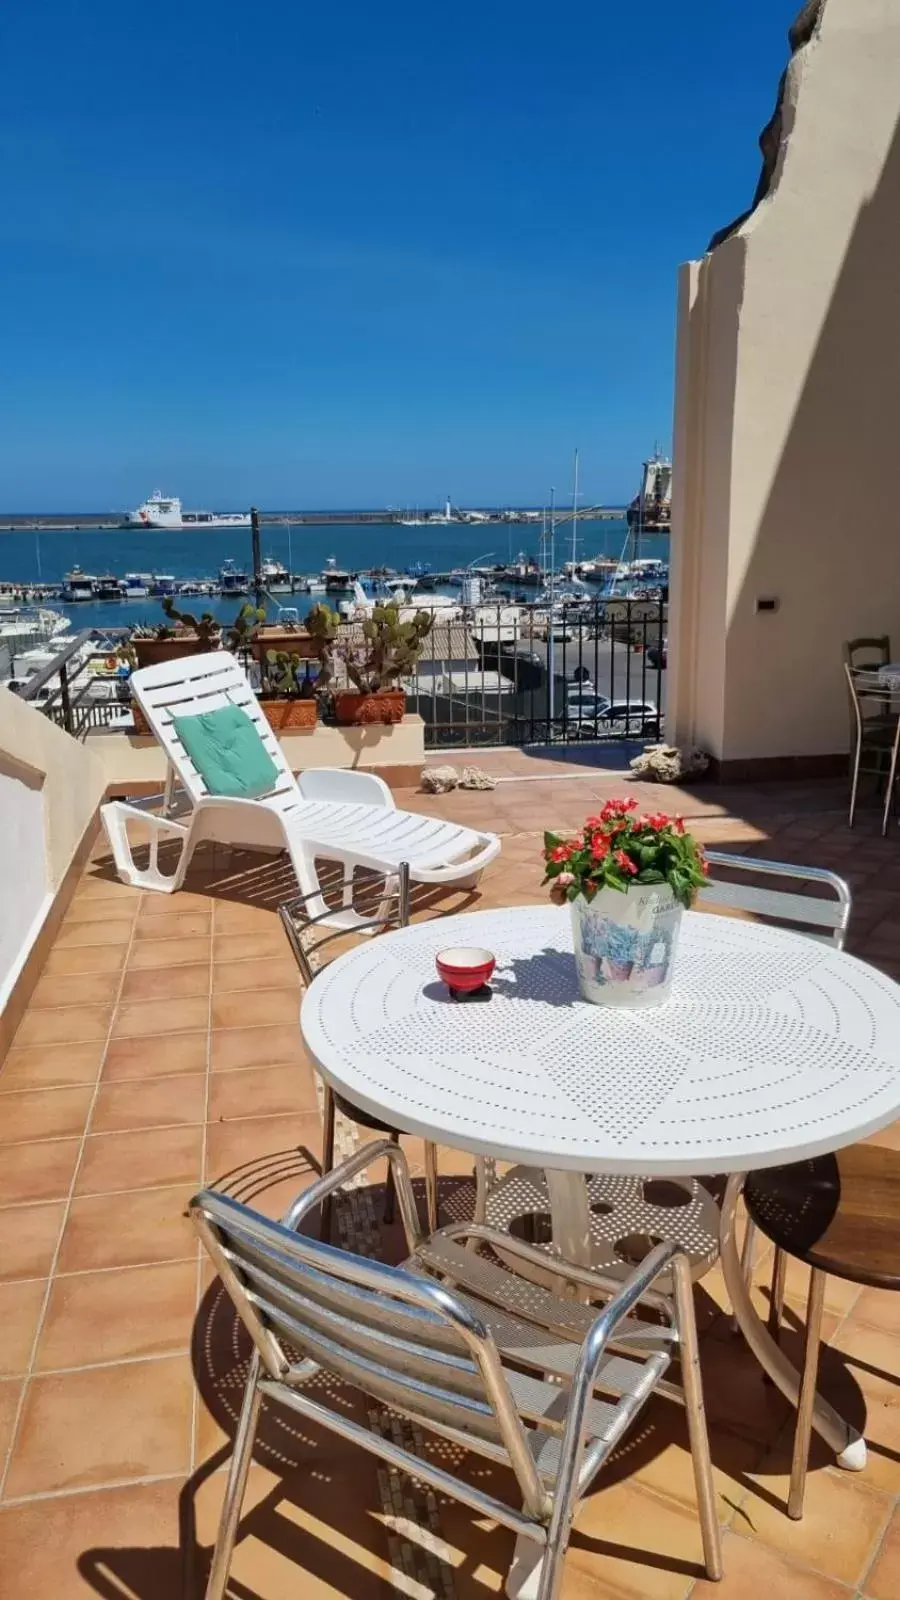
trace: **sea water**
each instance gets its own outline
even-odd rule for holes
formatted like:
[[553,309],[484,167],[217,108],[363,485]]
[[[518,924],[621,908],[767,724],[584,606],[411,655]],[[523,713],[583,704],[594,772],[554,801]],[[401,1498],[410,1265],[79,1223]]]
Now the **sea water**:
[[[0,582],[58,585],[75,565],[90,574],[158,573],[171,575],[177,580],[217,580],[219,569],[228,558],[247,574],[252,566],[250,529],[195,531],[79,528],[51,529],[0,532]],[[515,561],[520,552],[537,559],[541,534],[538,524],[404,526],[394,523],[349,523],[261,525],[261,555],[281,561],[295,573],[318,574],[333,556],[339,568],[354,571],[383,565],[402,573],[421,564],[442,572],[474,563],[487,566]],[[76,627],[119,627],[162,618],[159,600],[147,597],[124,601],[48,603],[69,615]],[[577,548],[579,559],[623,556],[627,530],[624,519],[579,521]],[[187,596],[175,603],[188,612],[208,610],[225,621],[233,618],[244,598]],[[645,558],[669,559],[669,536],[643,535],[640,553]],[[556,537],[556,567],[571,556],[571,526],[561,526]],[[276,603],[306,609],[312,601],[304,594],[274,596]]]

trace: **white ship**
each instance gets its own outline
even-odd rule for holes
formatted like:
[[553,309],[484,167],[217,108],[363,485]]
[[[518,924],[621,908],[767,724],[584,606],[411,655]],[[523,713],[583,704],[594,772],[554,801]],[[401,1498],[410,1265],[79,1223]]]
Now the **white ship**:
[[165,496],[156,489],[137,509],[126,514],[125,526],[173,530],[184,530],[249,527],[251,520],[249,513],[221,513],[202,510],[184,510],[180,498],[173,496]]
[[271,556],[267,556],[262,562],[260,572],[263,584],[269,593],[290,593],[293,589],[293,582],[291,574],[286,566]]
[[653,456],[643,463],[641,487],[627,509],[627,520],[629,528],[634,528],[639,532],[669,532],[671,520],[672,462],[655,448]]

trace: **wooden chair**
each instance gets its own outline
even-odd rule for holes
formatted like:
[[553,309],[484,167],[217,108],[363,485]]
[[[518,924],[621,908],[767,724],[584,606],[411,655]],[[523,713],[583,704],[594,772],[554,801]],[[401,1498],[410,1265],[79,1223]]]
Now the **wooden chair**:
[[[385,879],[371,872],[356,891],[354,919],[349,929],[333,927],[333,908],[320,906],[320,888],[282,903],[277,910],[305,986],[309,987],[325,961],[334,957],[358,934],[371,934],[408,926],[410,913],[410,877],[408,864],[400,863],[396,873]],[[339,1095],[323,1080],[323,1126],[322,1175],[327,1175],[334,1167],[337,1112],[357,1126],[388,1135],[393,1142],[399,1142],[399,1132]],[[437,1226],[437,1158],[435,1145],[425,1141],[426,1203],[431,1231]],[[388,1166],[383,1219],[390,1224],[394,1216],[393,1165]],[[321,1220],[321,1238],[329,1240],[331,1232],[331,1198],[324,1202]],[[345,877],[339,887],[343,899],[354,892]]]
[[743,1195],[750,1221],[776,1246],[776,1269],[773,1282],[770,1330],[777,1339],[783,1310],[786,1257],[790,1256],[810,1266],[803,1369],[795,1433],[787,1514],[796,1520],[802,1517],[817,1381],[825,1285],[828,1273],[855,1284],[900,1291],[900,1161],[894,1151],[869,1144],[858,1144],[834,1154],[749,1175]]
[[[262,1402],[280,1407],[353,1443],[519,1536],[506,1593],[527,1600],[558,1600],[570,1530],[578,1503],[655,1392],[684,1404],[693,1463],[706,1572],[712,1580],[722,1576],[721,1548],[705,1420],[691,1282],[687,1261],[671,1240],[657,1245],[620,1285],[556,1257],[553,1268],[572,1298],[557,1297],[518,1273],[518,1263],[546,1266],[546,1258],[532,1247],[479,1224],[457,1224],[425,1237],[421,1234],[404,1153],[394,1143],[381,1142],[365,1147],[300,1197],[279,1225],[219,1192],[204,1191],[190,1203],[194,1223],[254,1345],[205,1600],[224,1600]],[[303,1218],[376,1159],[391,1162],[410,1257],[398,1268],[325,1245],[299,1232]],[[347,1405],[328,1403],[333,1384],[316,1383],[321,1373],[354,1386],[395,1417],[406,1417],[443,1449],[412,1451],[400,1432],[365,1427]],[[487,1460],[481,1475],[459,1474],[457,1462],[471,1450]],[[502,1499],[505,1471],[512,1474],[512,1496]],[[500,1266],[490,1252],[500,1246],[511,1263]],[[680,1382],[667,1378],[674,1357],[680,1364]],[[655,1320],[640,1320],[634,1313],[646,1306]],[[663,1274],[672,1283],[671,1293],[659,1292]]]

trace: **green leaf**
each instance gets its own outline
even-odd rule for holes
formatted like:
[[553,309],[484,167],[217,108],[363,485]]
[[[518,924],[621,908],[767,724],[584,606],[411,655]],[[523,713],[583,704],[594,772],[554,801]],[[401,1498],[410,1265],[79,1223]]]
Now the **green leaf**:
[[640,871],[634,881],[637,883],[646,885],[651,884],[661,884],[665,882],[665,878],[664,873],[657,868],[653,867],[646,867]]
[[543,836],[545,849],[551,849],[556,847],[563,842],[559,834],[549,831],[545,831]]

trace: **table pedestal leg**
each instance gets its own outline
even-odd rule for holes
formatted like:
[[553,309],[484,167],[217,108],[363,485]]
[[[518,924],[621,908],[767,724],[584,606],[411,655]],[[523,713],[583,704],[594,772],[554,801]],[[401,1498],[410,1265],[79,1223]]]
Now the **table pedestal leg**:
[[583,1174],[547,1169],[545,1174],[548,1187],[551,1208],[553,1241],[565,1258],[580,1266],[591,1267],[590,1214],[586,1181]]
[[[799,1403],[800,1376],[772,1338],[753,1305],[745,1282],[735,1235],[736,1208],[745,1180],[745,1174],[736,1174],[729,1178],[722,1206],[720,1245],[724,1279],[737,1323],[756,1359],[794,1407]],[[862,1470],[866,1463],[866,1442],[829,1404],[817,1396],[813,1413],[813,1425],[837,1456],[839,1465],[849,1470]]]

